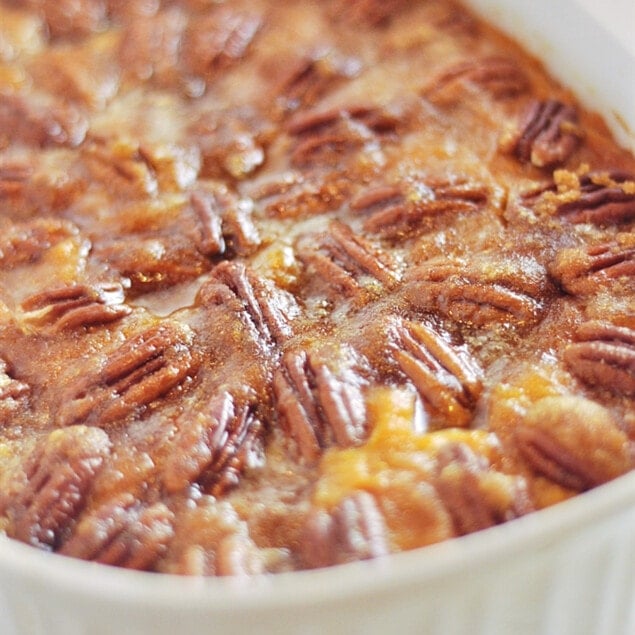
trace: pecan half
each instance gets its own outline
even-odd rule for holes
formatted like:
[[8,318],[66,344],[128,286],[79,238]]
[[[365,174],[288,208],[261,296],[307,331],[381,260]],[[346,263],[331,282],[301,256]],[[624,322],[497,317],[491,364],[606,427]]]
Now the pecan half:
[[156,195],[159,190],[158,177],[155,166],[149,153],[136,142],[128,141],[121,139],[105,139],[93,137],[84,145],[81,158],[82,166],[88,170],[90,178],[106,187],[110,195],[117,195],[125,200]]
[[55,245],[70,238],[80,240],[78,228],[65,220],[47,218],[40,218],[27,222],[13,224],[3,231],[0,237],[0,266],[10,268],[38,261],[46,251]]
[[35,546],[46,549],[56,549],[63,541],[85,504],[94,478],[111,450],[107,433],[97,428],[82,426],[73,426],[60,430],[55,430],[39,443],[28,458],[26,466],[26,486],[9,503],[6,513],[9,520],[8,535]]
[[590,321],[581,325],[577,330],[574,337],[576,341],[568,346],[564,352],[564,359],[572,373],[588,384],[606,389],[618,395],[635,396],[635,330],[601,321]]
[[257,14],[240,12],[226,6],[219,9],[202,18],[191,19],[184,32],[180,52],[180,65],[188,73],[200,77],[207,78],[219,71],[224,70],[244,58],[262,23],[261,17]]
[[32,99],[28,100],[16,94],[10,94],[0,93],[0,127],[3,139],[13,143],[18,143],[38,147],[54,147],[58,146],[73,147],[80,145],[84,139],[88,129],[88,123],[84,116],[74,107],[67,103],[42,99],[36,101]]
[[458,263],[425,264],[411,272],[405,290],[406,298],[416,307],[425,311],[436,311],[466,325],[485,326],[497,324],[523,326],[536,323],[541,318],[544,308],[544,302],[549,292],[546,274],[542,266],[532,259],[522,258],[498,263],[485,259],[468,264]]
[[405,375],[410,378],[428,407],[445,426],[466,426],[470,422],[475,404],[482,391],[482,371],[476,361],[465,350],[452,346],[442,335],[426,325],[400,320],[394,324],[395,350],[393,354],[399,366]]
[[614,171],[606,172],[595,171],[587,173],[579,178],[580,192],[578,197],[571,201],[567,201],[558,205],[556,213],[573,223],[590,223],[598,225],[617,224],[629,222],[635,219],[635,175],[623,172]]
[[594,294],[601,288],[610,285],[614,287],[621,282],[626,283],[625,289],[632,290],[635,283],[635,243],[628,240],[616,241],[583,247],[566,249],[560,251],[550,268],[550,273],[562,286],[569,293],[582,296]]
[[458,62],[443,70],[424,87],[422,93],[426,98],[435,103],[444,104],[460,100],[463,86],[468,85],[483,91],[494,99],[501,100],[515,97],[527,91],[529,87],[529,79],[513,60],[502,57],[492,56]]
[[198,298],[201,303],[208,306],[220,305],[228,307],[243,317],[247,325],[254,329],[258,340],[267,345],[283,342],[293,334],[292,322],[299,314],[299,307],[291,294],[279,288],[271,281],[258,275],[240,261],[225,261],[215,267],[208,282],[201,288]]
[[317,568],[337,564],[381,557],[389,553],[387,533],[384,519],[373,496],[367,492],[360,491],[342,500],[330,514],[324,510],[315,510],[308,516],[305,527],[305,537],[301,546],[302,556],[307,568]]
[[142,506],[132,495],[125,493],[102,505],[81,518],[75,527],[72,534],[59,550],[60,554],[110,565],[140,570],[151,570],[154,564],[165,551],[173,535],[174,514],[162,503],[156,503],[148,507]]
[[162,396],[179,384],[196,369],[196,359],[190,350],[192,335],[187,327],[165,321],[129,339],[111,354],[100,369],[83,374],[63,397],[56,415],[56,425],[66,426],[81,422],[90,425],[106,426],[115,424],[133,414],[142,412],[156,399]]
[[33,173],[32,167],[28,162],[14,161],[0,162],[0,199],[7,198],[21,194]]
[[304,178],[293,173],[285,175],[282,179],[264,183],[251,195],[264,206],[265,214],[271,218],[283,219],[304,218],[337,210],[342,206],[351,188],[351,180],[343,177],[338,171],[325,174],[312,173],[311,178]]
[[398,283],[398,277],[386,255],[382,250],[354,232],[349,226],[337,220],[329,222],[327,231],[322,234],[301,236],[296,243],[297,256],[306,266],[310,275],[315,275],[331,292],[335,297],[364,298],[369,295],[375,295],[386,289],[391,289]]
[[534,507],[530,498],[526,481],[523,477],[504,474],[493,470],[485,458],[477,454],[466,444],[451,444],[440,451],[437,460],[437,472],[434,480],[434,484],[440,497],[450,513],[457,534],[462,535],[488,528],[534,511]]
[[287,351],[283,356],[282,365],[274,375],[273,385],[278,415],[291,436],[296,442],[300,454],[306,461],[313,461],[317,459],[322,449],[332,444],[346,447],[358,444],[366,436],[366,409],[362,391],[364,382],[350,360],[344,360],[334,369],[317,354],[302,349]]
[[128,235],[95,244],[91,255],[129,282],[131,296],[163,289],[179,283],[197,278],[211,268],[210,260],[201,253],[190,237],[177,233],[170,235],[166,231],[164,235],[149,236],[145,235]]
[[132,310],[124,304],[125,293],[122,285],[118,283],[104,283],[93,286],[83,285],[76,285],[51,289],[32,295],[23,301],[22,308],[25,312],[27,321],[39,324],[49,324],[54,331],[69,329],[113,322],[129,314]]
[[629,440],[625,433],[621,431],[608,410],[597,403],[578,396],[555,396],[541,399],[530,408],[515,430],[515,437],[520,453],[534,470],[561,485],[574,490],[585,490],[608,481],[626,472],[633,467],[629,449]]
[[274,89],[274,93],[284,111],[293,111],[299,108],[313,105],[322,97],[344,80],[352,78],[359,72],[360,64],[357,60],[350,58],[341,58],[329,51],[325,53],[318,53],[312,56],[305,56],[297,59],[285,68],[280,79]]
[[168,492],[178,492],[194,482],[200,483],[206,492],[218,496],[237,485],[244,470],[258,464],[261,452],[263,427],[262,423],[255,415],[256,393],[247,387],[233,390],[224,386],[202,407],[181,417],[178,424],[179,429],[172,443],[172,447],[164,469],[163,482]]
[[379,27],[387,25],[392,18],[410,5],[409,0],[331,0],[329,9],[330,15],[337,20],[344,20],[352,25],[364,24],[373,27]]
[[[161,86],[168,86],[176,81],[178,70],[178,61],[182,37],[187,21],[182,12],[174,8],[169,8],[152,15],[146,15],[141,19],[122,19],[122,34],[119,46],[118,56],[124,73],[132,75],[133,79],[152,82]],[[130,8],[132,2],[126,2],[126,7]],[[144,3],[149,8],[151,3]]]
[[369,106],[355,106],[346,108],[339,108],[322,111],[301,112],[289,121],[287,128],[289,133],[298,139],[291,153],[291,162],[293,166],[303,168],[319,165],[338,166],[352,153],[363,148],[369,144],[375,144],[382,135],[393,133],[397,128],[399,121],[397,117],[380,108]]
[[420,187],[414,187],[411,192],[400,186],[380,186],[366,191],[351,202],[351,210],[366,216],[363,227],[367,231],[393,239],[413,236],[427,218],[436,217],[445,213],[465,213],[479,210],[487,203],[489,196],[488,188],[482,184],[472,183],[463,179],[433,181]]
[[10,419],[11,415],[20,407],[20,403],[26,399],[30,392],[30,386],[26,383],[14,377],[12,370],[6,360],[0,357],[0,425],[7,423]]
[[84,36],[103,28],[106,15],[106,8],[103,0],[40,0],[36,4],[42,12],[47,26],[52,37],[56,38]]
[[251,216],[251,209],[240,201],[231,197],[227,191],[205,189],[193,192],[190,199],[191,207],[196,219],[196,226],[195,239],[198,250],[207,257],[224,254],[228,251],[240,255],[245,255],[254,251],[261,243],[261,238]]
[[529,104],[522,116],[518,125],[518,129],[508,149],[521,161],[542,168],[547,168],[563,164],[575,150],[579,142],[581,133],[578,127],[578,119],[575,107],[555,100],[539,101],[535,100]]

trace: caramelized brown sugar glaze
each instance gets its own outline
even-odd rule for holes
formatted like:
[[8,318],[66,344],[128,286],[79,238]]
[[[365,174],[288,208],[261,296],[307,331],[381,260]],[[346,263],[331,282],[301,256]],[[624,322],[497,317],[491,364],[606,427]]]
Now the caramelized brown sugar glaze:
[[130,568],[203,575],[250,574],[325,566],[419,547],[511,520],[613,479],[633,468],[635,372],[635,159],[615,145],[600,118],[586,110],[533,59],[460,6],[440,1],[154,2],[13,0],[0,3],[0,527],[8,536],[46,550]]

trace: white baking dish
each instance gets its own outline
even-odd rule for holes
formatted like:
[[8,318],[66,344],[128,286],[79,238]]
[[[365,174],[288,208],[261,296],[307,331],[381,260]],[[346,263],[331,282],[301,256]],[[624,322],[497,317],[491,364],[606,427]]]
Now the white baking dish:
[[[364,562],[325,570],[251,579],[190,579],[120,570],[44,553],[0,537],[0,635],[157,635],[219,633],[321,634],[390,633],[425,635],[632,635],[635,631],[635,472],[550,509],[480,533],[376,562]],[[472,0],[473,6],[521,40],[591,107],[600,111],[622,143],[635,150],[635,40],[632,36],[635,11],[634,0],[613,0],[595,4],[590,0],[535,0],[531,2]]]

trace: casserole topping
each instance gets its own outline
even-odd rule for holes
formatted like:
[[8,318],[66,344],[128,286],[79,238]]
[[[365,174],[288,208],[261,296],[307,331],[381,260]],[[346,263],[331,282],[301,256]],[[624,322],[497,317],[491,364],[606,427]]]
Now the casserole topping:
[[250,575],[328,566],[413,549],[517,519],[618,477],[635,467],[635,159],[612,142],[604,125],[517,46],[455,3],[359,0],[245,1],[0,0],[0,532],[41,549],[126,568],[192,575]]

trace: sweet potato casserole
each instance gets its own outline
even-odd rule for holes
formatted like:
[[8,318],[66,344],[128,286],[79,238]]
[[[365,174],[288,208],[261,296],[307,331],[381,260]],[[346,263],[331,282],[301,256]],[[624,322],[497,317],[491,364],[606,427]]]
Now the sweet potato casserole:
[[528,55],[459,5],[443,0],[214,1],[210,0],[6,0],[0,3],[0,532],[38,548],[122,567],[192,575],[256,574],[327,566],[407,550],[490,527],[556,503],[630,471],[635,463],[635,159],[615,144],[600,118],[585,110]]

